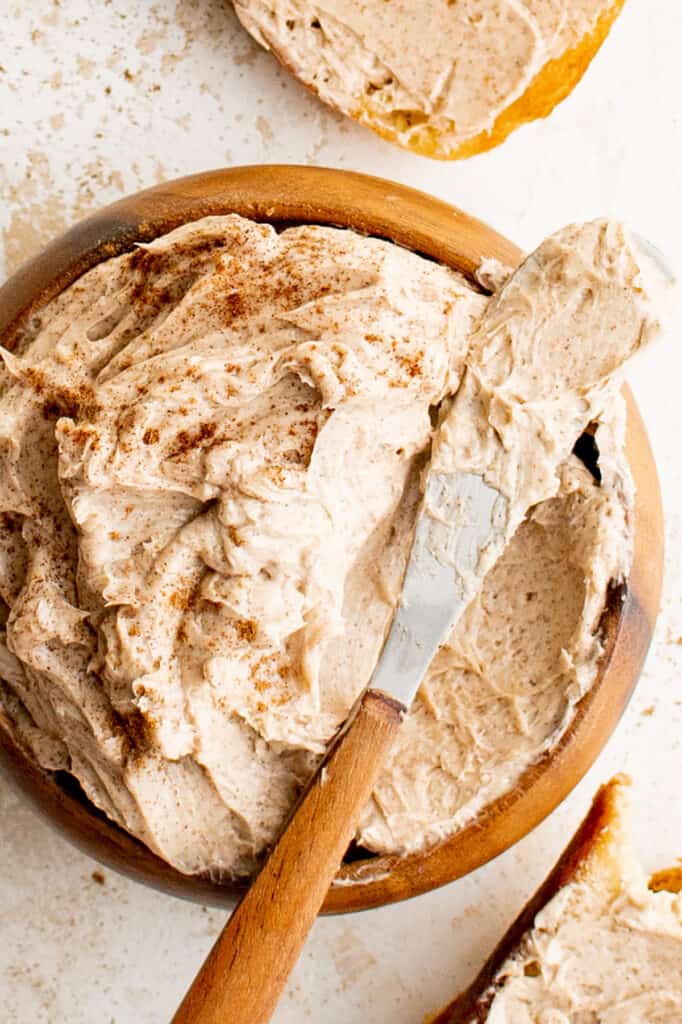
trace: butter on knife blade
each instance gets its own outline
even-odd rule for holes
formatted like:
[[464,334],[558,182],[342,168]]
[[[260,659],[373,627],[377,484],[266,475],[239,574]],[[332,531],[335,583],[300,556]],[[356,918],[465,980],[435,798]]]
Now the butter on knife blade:
[[623,365],[661,333],[660,308],[664,308],[673,283],[665,267],[617,222],[600,220],[563,229],[543,242],[507,280],[487,306],[474,331],[465,374],[438,427],[423,488],[424,495],[398,606],[369,688],[382,691],[409,707],[434,655],[476,593],[530,507],[558,493],[558,469],[588,425],[598,419],[614,397]]

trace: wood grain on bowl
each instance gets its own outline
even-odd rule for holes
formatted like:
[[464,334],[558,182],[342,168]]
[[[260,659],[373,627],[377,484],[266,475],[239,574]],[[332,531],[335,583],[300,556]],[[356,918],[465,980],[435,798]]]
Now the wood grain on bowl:
[[[364,175],[321,168],[278,166],[259,166],[214,171],[167,183],[127,198],[81,222],[23,267],[0,290],[0,342],[11,349],[34,312],[98,262],[129,250],[137,241],[148,241],[185,222],[211,214],[232,212],[278,224],[313,223],[343,226],[391,240],[471,275],[485,256],[515,266],[523,256],[519,249],[487,226],[446,203],[406,187]],[[575,716],[556,746],[528,769],[513,790],[491,803],[465,828],[426,851],[405,856],[364,856],[344,862],[324,904],[326,913],[359,910],[406,898],[445,884],[482,865],[524,836],[560,803],[590,767],[616,725],[634,687],[650,641],[659,603],[662,569],[662,514],[657,474],[642,421],[629,391],[625,389],[628,411],[626,451],[636,485],[634,562],[627,585],[612,589],[601,623],[605,647],[595,683],[578,705]],[[40,771],[16,746],[0,715],[0,768],[48,821],[86,852],[114,869],[169,893],[206,904],[229,906],[244,887],[180,874],[95,809],[69,778]]]

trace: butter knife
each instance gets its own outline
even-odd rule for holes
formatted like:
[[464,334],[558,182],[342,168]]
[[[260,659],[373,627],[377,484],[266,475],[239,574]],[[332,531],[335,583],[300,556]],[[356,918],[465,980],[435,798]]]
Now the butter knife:
[[[532,352],[542,336],[553,339],[542,355],[553,376],[572,339],[575,312],[570,303],[577,285],[566,273],[554,280],[559,235],[547,241],[513,274],[482,318],[459,391],[441,426],[455,451],[474,452],[469,462],[450,468],[439,457],[437,431],[401,595],[380,659],[369,684],[331,746],[260,871],[232,915],[178,1009],[172,1024],[264,1024],[269,1021],[356,829],[359,816],[371,795],[401,723],[432,659],[472,599],[530,505],[549,496],[556,483],[555,472],[594,415],[599,414],[610,395],[601,365],[581,367],[580,388],[564,410],[555,394],[524,395],[526,383],[535,387],[535,357],[520,359],[515,381],[524,424],[519,452],[509,452],[500,431],[490,425],[480,445],[470,443],[471,409],[486,403],[495,391],[488,372],[490,348],[501,344],[513,318],[499,315],[500,304],[505,302],[514,312],[513,333],[526,338]],[[617,263],[603,257],[609,224],[596,222],[567,236],[585,244],[602,266],[605,288],[597,289],[581,312],[583,330],[597,348],[609,341],[613,316],[606,315],[617,288],[624,329],[622,362],[658,332],[659,323],[648,300],[664,277],[659,259],[649,274],[642,248],[628,248],[640,269],[639,289],[648,302],[634,306],[632,286],[619,280]],[[552,313],[538,330],[532,309],[519,299],[528,280],[552,290]],[[491,482],[504,479],[513,461],[532,486],[505,494]],[[554,418],[561,429],[549,437],[546,423]]]

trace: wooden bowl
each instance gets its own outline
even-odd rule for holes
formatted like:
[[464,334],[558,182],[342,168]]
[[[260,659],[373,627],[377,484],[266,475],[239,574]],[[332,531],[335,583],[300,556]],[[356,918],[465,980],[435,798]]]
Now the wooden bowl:
[[[311,167],[257,166],[214,171],[164,184],[126,198],[81,222],[18,271],[0,290],[0,342],[8,348],[31,314],[98,262],[129,250],[137,241],[148,241],[185,222],[211,214],[232,212],[275,223],[318,223],[344,226],[391,240],[471,275],[483,257],[496,257],[514,266],[521,260],[521,250],[483,224],[439,200],[403,186],[355,173]],[[636,485],[634,562],[627,585],[611,591],[602,623],[606,646],[596,682],[578,706],[569,728],[554,748],[526,770],[515,788],[489,805],[470,825],[428,850],[407,856],[370,856],[343,864],[324,905],[325,912],[355,911],[407,898],[448,883],[487,862],[528,833],[563,800],[593,763],[614,728],[631,695],[649,644],[658,608],[662,571],[662,514],[656,470],[642,421],[627,388],[628,412],[627,454]],[[95,809],[68,775],[42,772],[16,748],[5,729],[0,727],[0,768],[44,817],[72,842],[102,863],[157,889],[205,904],[230,906],[241,889],[180,874]]]

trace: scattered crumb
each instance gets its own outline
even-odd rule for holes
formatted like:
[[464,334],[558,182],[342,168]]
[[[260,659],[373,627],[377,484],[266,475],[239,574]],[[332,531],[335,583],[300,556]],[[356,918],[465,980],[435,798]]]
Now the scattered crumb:
[[266,118],[262,116],[258,116],[256,120],[256,127],[264,143],[269,142],[274,136],[273,130],[270,124]]
[[648,717],[653,715],[656,708],[652,705],[642,710],[641,714]]
[[92,872],[91,877],[93,881],[99,885],[105,885],[106,881],[105,875],[101,870],[96,870]]

